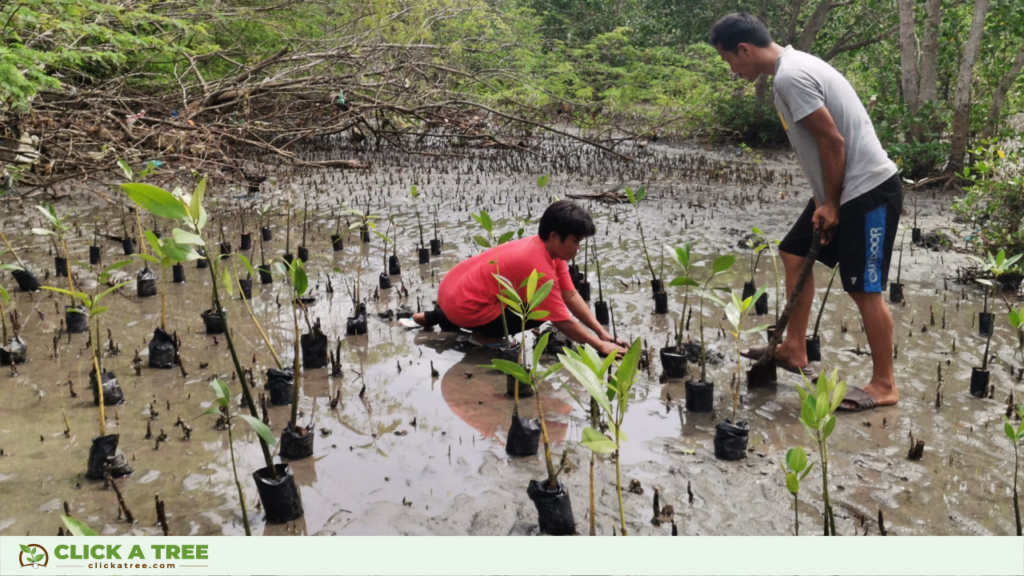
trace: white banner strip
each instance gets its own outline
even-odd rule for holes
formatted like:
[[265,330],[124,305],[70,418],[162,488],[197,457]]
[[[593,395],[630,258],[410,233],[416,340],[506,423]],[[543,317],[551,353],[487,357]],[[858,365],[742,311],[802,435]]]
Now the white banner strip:
[[276,574],[289,575],[475,575],[631,574],[636,575],[741,574],[758,575],[873,575],[1024,575],[1024,539],[1017,537],[948,537],[848,538],[738,537],[611,538],[491,537],[84,537],[0,536],[0,575],[78,575],[83,574],[192,575]]

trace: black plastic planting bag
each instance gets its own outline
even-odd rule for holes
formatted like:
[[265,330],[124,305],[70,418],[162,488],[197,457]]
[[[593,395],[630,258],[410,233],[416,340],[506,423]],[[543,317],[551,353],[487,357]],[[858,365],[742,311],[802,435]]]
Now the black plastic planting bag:
[[266,373],[267,379],[266,388],[270,395],[271,405],[282,406],[291,404],[293,393],[294,379],[292,370],[284,370],[268,369]]
[[239,282],[240,287],[241,297],[246,300],[251,300],[252,296],[252,286],[253,282],[251,277],[246,279],[240,279]]
[[763,365],[754,364],[747,372],[747,382],[748,386],[770,385],[777,383],[777,366],[774,360],[770,360],[767,364]]
[[180,263],[172,265],[172,275],[173,283],[186,283],[185,270],[184,265]]
[[821,358],[820,337],[816,335],[815,337],[806,339],[806,351],[809,362],[814,362],[821,361],[822,357]]
[[663,283],[662,279],[652,279],[651,283],[652,291],[655,295],[659,293],[664,292]]
[[506,453],[511,456],[519,457],[536,455],[541,435],[540,421],[537,419],[529,419],[525,420],[514,414],[508,434],[506,442]]
[[890,302],[897,304],[904,302],[903,285],[900,283],[889,283],[889,294]]
[[158,327],[154,330],[153,337],[149,343],[149,367],[166,369],[173,368],[176,349],[176,342],[174,336],[170,334]]
[[121,241],[122,246],[124,255],[132,255],[136,253],[136,245],[132,239],[126,239]]
[[528,485],[527,494],[534,503],[538,513],[540,531],[545,534],[556,536],[569,535],[575,534],[575,523],[572,512],[570,498],[564,486],[560,482],[555,490],[549,490],[548,479],[540,481],[531,480]]
[[655,314],[668,314],[668,306],[667,293],[663,291],[654,295],[655,305]]
[[496,347],[494,349],[497,353],[499,358],[505,360],[512,362],[519,362],[520,360],[519,356],[520,348],[520,343],[507,343]]
[[9,340],[6,346],[0,348],[0,366],[9,366],[12,362],[15,364],[23,364],[27,358],[27,344],[22,340],[20,336],[16,335],[15,337]]
[[251,233],[242,233],[240,241],[240,250],[245,251],[250,250],[252,246],[252,237]]
[[769,311],[769,306],[768,295],[765,291],[761,296],[755,303],[755,315],[767,315]]
[[[103,404],[106,406],[124,404],[124,399],[123,393],[114,374],[103,368]],[[90,385],[94,398],[94,405],[100,405],[99,391],[96,380],[95,367],[90,373]]]
[[603,326],[607,326],[610,322],[609,308],[606,301],[600,300],[595,303],[595,316],[598,322]]
[[300,427],[296,430],[293,430],[290,425],[285,427],[282,431],[280,440],[281,446],[280,454],[282,458],[286,458],[290,460],[296,460],[312,456],[313,452],[314,439],[313,428],[312,424],[305,427]]
[[223,334],[224,330],[223,317],[224,311],[222,308],[219,313],[215,312],[212,308],[201,313],[201,318],[203,319],[205,326],[207,335]]
[[137,293],[138,297],[151,297],[157,295],[157,277],[153,270],[146,268],[140,270],[137,276]]
[[346,335],[365,335],[367,332],[367,317],[365,308],[361,306],[358,312],[355,316],[347,318],[346,329]]
[[419,264],[428,264],[430,261],[430,252],[428,248],[418,248],[418,258]]
[[261,284],[271,284],[273,281],[272,274],[268,265],[262,265],[257,268],[259,273]]
[[743,301],[747,298],[752,297],[756,292],[756,288],[753,282],[748,281],[744,283],[741,297]]
[[254,472],[253,476],[266,516],[267,521],[271,523],[282,523],[291,521],[303,516],[303,508],[293,473],[288,464],[278,463],[274,467],[278,475],[278,479],[273,479],[268,468],[264,467]]
[[988,370],[983,370],[977,367],[972,367],[972,371],[970,381],[970,394],[977,398],[984,398],[988,395],[989,379],[990,374]]
[[30,269],[26,268],[23,270],[18,270],[12,271],[12,275],[15,279],[21,291],[26,292],[32,292],[40,290],[40,282],[34,273]]
[[670,378],[681,378],[687,375],[687,358],[683,349],[682,353],[677,353],[674,346],[660,348],[660,358],[666,376]]
[[743,421],[733,424],[728,418],[717,425],[714,440],[715,455],[717,459],[733,461],[745,458],[749,436],[749,426],[747,422]]
[[57,277],[67,277],[68,273],[68,264],[67,259],[58,256],[54,258],[55,266],[55,272]]
[[89,246],[89,260],[91,265],[100,264],[102,259],[101,250],[100,246],[92,245],[94,246]]
[[441,251],[442,243],[440,239],[432,239],[428,242],[430,242],[430,246],[431,254],[435,256],[441,255]]
[[987,312],[981,312],[979,315],[979,335],[987,337],[992,333],[995,313]]
[[401,275],[401,269],[399,260],[396,255],[391,255],[388,259],[388,271],[389,275]]
[[300,338],[300,342],[302,354],[302,364],[304,369],[316,369],[326,367],[328,363],[328,337],[320,331],[319,321],[313,327],[313,333],[309,334],[302,334]]
[[65,321],[68,333],[75,334],[84,333],[88,331],[88,317],[86,308],[80,305],[73,307],[67,307],[65,310]]
[[688,412],[701,413],[711,412],[713,408],[714,394],[714,382],[692,381],[685,382],[686,402],[686,409]]
[[392,288],[392,284],[389,276],[387,272],[382,272],[379,277],[379,289],[383,290]]
[[591,286],[589,281],[584,280],[579,283],[579,285],[577,288],[578,292],[585,302],[589,302],[591,299]]
[[309,252],[308,248],[304,246],[300,246],[298,249],[298,258],[304,263],[309,260]]
[[261,232],[263,241],[272,241],[272,232],[271,228],[267,227],[262,227]]
[[330,235],[333,252],[342,251],[344,247],[344,242],[342,236],[337,234]]
[[118,450],[119,434],[112,434],[93,439],[88,458],[87,478],[96,480],[103,479],[108,471],[112,477],[117,478],[132,474],[133,470],[123,453]]

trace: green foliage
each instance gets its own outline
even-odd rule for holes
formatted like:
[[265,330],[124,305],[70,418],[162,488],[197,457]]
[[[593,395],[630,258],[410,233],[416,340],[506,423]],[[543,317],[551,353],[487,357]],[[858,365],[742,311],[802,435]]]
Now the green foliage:
[[796,387],[801,399],[800,421],[808,435],[817,442],[821,461],[822,477],[822,489],[825,511],[825,535],[835,535],[835,529],[828,489],[828,457],[827,440],[834,430],[837,421],[834,414],[844,399],[846,392],[846,382],[838,380],[838,370],[834,369],[830,375],[822,371],[814,388],[806,379]]
[[967,241],[981,251],[1004,250],[1011,253],[1024,253],[1024,227],[1020,226],[1019,215],[1024,212],[1024,177],[1018,168],[1024,156],[1017,150],[1006,150],[996,143],[984,143],[971,151],[974,161],[959,176],[965,184],[965,195],[954,200],[953,211],[973,229]]
[[739,140],[757,145],[773,146],[786,144],[788,139],[777,112],[773,105],[769,102],[762,104],[754,97],[751,89],[747,87],[737,87],[736,90],[723,97],[717,98],[711,101],[711,116],[710,121],[714,127],[710,131],[710,135],[719,139],[730,140]]
[[96,532],[84,523],[70,516],[62,515],[61,517],[63,522],[73,536],[99,536]]

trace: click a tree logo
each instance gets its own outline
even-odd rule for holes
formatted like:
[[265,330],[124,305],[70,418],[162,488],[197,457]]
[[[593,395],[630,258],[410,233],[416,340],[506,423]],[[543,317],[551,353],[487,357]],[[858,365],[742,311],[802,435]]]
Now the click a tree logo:
[[20,545],[21,551],[19,555],[19,561],[22,567],[26,567],[30,566],[34,568],[44,567],[48,564],[49,558],[48,552],[41,545],[35,544]]

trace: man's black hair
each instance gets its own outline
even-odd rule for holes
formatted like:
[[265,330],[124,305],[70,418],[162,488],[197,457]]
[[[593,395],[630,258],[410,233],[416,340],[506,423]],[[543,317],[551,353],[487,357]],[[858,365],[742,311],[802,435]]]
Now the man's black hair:
[[569,235],[574,235],[581,240],[596,233],[596,227],[588,211],[570,200],[559,200],[547,207],[539,222],[538,234],[541,240],[547,241],[553,231],[564,241]]
[[738,44],[743,43],[751,44],[758,47],[768,47],[773,41],[766,25],[758,18],[750,13],[742,12],[734,12],[719,19],[712,27],[710,41],[712,45],[722,50],[737,53]]

